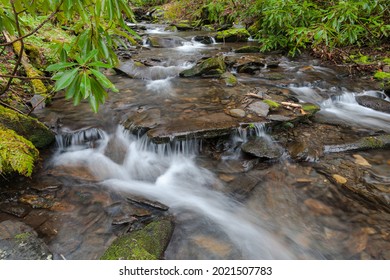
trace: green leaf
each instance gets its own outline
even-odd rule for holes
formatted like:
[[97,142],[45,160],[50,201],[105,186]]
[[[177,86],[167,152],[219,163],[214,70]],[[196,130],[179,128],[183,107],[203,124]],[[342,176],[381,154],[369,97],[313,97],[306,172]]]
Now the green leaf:
[[91,51],[83,58],[82,62],[83,60],[83,63],[85,63],[92,59],[92,58],[98,54],[98,50],[96,49],[95,49]]
[[58,63],[50,65],[46,68],[46,71],[52,72],[50,71],[56,71],[66,68],[78,65],[77,63],[63,62],[59,63]]
[[93,67],[106,68],[113,68],[114,66],[110,64],[107,64],[99,61],[95,61],[88,64],[89,67]]
[[89,102],[93,111],[96,113],[98,112],[99,107],[99,103],[93,95],[90,95],[89,98]]
[[66,90],[65,95],[65,99],[67,100],[73,98],[76,92],[80,90],[79,87],[80,81],[80,77],[78,74],[77,78],[75,78]]
[[56,82],[54,90],[57,91],[58,91],[65,88],[69,86],[76,77],[79,69],[78,67],[71,70],[64,72],[60,79]]
[[118,91],[115,87],[111,82],[110,80],[106,78],[103,74],[98,71],[94,69],[90,69],[92,73],[96,78],[99,83],[101,83],[104,88],[108,88],[115,92],[119,92]]

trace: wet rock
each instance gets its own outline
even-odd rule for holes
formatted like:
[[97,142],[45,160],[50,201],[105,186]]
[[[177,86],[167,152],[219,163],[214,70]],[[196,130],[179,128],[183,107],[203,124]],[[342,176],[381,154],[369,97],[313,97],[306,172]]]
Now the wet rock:
[[242,28],[235,28],[231,29],[225,30],[217,33],[215,38],[217,42],[246,42],[250,36],[249,32],[246,29]]
[[5,213],[13,215],[17,217],[22,218],[26,216],[30,211],[30,210],[27,206],[15,204],[13,203],[1,203],[0,206],[0,211],[4,212]]
[[179,31],[178,30],[178,29],[175,25],[172,25],[165,27],[164,31],[175,32]]
[[238,83],[238,79],[237,81],[236,75],[235,77],[232,73],[228,72],[226,72],[220,77],[225,81],[225,85],[231,87],[236,86]]
[[268,159],[277,159],[281,157],[283,153],[282,149],[274,143],[270,141],[270,140],[263,137],[257,137],[257,138],[249,140],[241,146],[242,151],[256,157]]
[[153,201],[145,198],[143,197],[133,195],[133,196],[127,198],[129,201],[134,202],[138,204],[144,205],[148,207],[163,211],[168,211],[169,209],[169,207],[157,201]]
[[388,113],[390,113],[390,102],[387,101],[383,99],[371,96],[366,95],[362,95],[360,96],[356,96],[355,98],[359,105],[370,108],[374,110],[383,112]]
[[365,150],[372,149],[385,148],[390,146],[390,135],[381,135],[377,136],[374,136],[364,137],[354,142],[350,143],[343,144],[337,145],[328,145],[324,146],[324,151],[328,153],[334,153],[357,150]]
[[244,110],[240,109],[231,109],[230,111],[229,109],[229,113],[228,111],[229,115],[230,115],[237,118],[242,118],[246,116],[246,114]]
[[260,71],[265,65],[265,59],[261,57],[252,55],[246,55],[248,56],[239,57],[241,58],[237,59],[233,65],[234,68],[236,68],[238,73],[242,73],[253,74],[258,71]]
[[261,101],[259,101],[257,102],[251,103],[248,107],[249,110],[253,112],[257,115],[261,117],[265,117],[268,115],[270,107],[269,106],[269,105]]
[[54,196],[50,195],[41,196],[30,194],[26,194],[22,196],[19,199],[20,202],[25,203],[29,205],[33,208],[40,208],[47,209],[52,207],[54,203]]
[[172,48],[179,47],[184,45],[185,40],[180,37],[176,36],[168,36],[164,37],[156,36],[150,36],[147,40],[147,45],[148,43],[151,47],[160,48]]
[[6,220],[0,223],[0,259],[5,260],[45,260],[52,259],[52,255],[47,246],[42,240],[37,237],[37,234],[32,228],[21,222],[17,221]]
[[222,57],[218,56],[217,57],[213,57],[203,60],[199,61],[193,68],[185,70],[180,73],[180,77],[194,77],[198,76],[205,77],[221,77],[221,75],[225,73],[226,69],[226,66]]
[[153,221],[140,230],[133,231],[118,238],[111,244],[100,259],[105,260],[151,260],[162,259],[166,248],[172,236],[174,224],[171,217],[167,216],[157,220]]
[[196,35],[198,36],[194,36],[193,39],[196,43],[197,42],[204,44],[213,44],[214,42],[214,38],[210,36],[202,35]]

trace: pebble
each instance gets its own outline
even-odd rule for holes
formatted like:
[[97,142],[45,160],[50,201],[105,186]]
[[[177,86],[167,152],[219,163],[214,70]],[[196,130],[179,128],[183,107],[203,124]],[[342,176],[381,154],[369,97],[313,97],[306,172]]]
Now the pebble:
[[344,184],[348,181],[347,180],[346,178],[342,176],[337,174],[333,174],[332,176],[336,181],[336,182],[340,184]]
[[358,154],[354,154],[353,156],[355,159],[355,163],[362,166],[371,167],[371,164],[364,158],[360,155]]

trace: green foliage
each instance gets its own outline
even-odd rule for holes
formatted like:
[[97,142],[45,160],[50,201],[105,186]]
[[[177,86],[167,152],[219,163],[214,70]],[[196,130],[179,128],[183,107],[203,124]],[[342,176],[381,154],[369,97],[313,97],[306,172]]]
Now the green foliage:
[[0,173],[7,173],[16,172],[22,175],[27,176],[31,176],[33,169],[35,160],[38,158],[39,152],[30,141],[15,133],[14,131],[0,126]]
[[[52,57],[60,59],[61,63],[75,62],[60,69],[56,69],[60,64],[47,69],[50,71],[59,71],[53,78],[56,82],[54,89],[57,91],[65,89],[68,98],[74,98],[74,104],[78,104],[83,99],[88,99],[92,108],[96,113],[99,104],[103,103],[107,95],[107,89],[115,90],[114,86],[99,72],[99,68],[109,68],[115,66],[118,62],[114,50],[118,45],[123,43],[122,38],[127,39],[134,44],[134,38],[140,37],[125,24],[124,18],[134,22],[133,14],[126,0],[107,0],[103,1],[97,0],[46,0],[32,1],[26,0],[6,1],[2,0],[0,4],[0,31],[5,30],[20,37],[24,35],[35,35],[41,27],[51,21],[74,35],[52,42],[51,51]],[[33,40],[34,36],[28,36],[19,40]],[[35,19],[40,19],[40,23],[35,22],[32,26],[28,24]],[[38,30],[32,29],[33,25],[38,28]]]
[[109,89],[115,92],[119,91],[115,87],[99,70],[99,68],[111,68],[111,64],[106,64],[96,60],[99,51],[96,48],[88,53],[84,53],[79,57],[77,57],[77,62],[62,62],[48,66],[46,70],[57,72],[52,78],[57,81],[53,90],[59,91],[65,89],[65,99],[73,99],[74,105],[78,105],[82,99],[88,99],[89,102],[94,112],[98,112],[99,104],[103,104],[107,95],[106,90]]

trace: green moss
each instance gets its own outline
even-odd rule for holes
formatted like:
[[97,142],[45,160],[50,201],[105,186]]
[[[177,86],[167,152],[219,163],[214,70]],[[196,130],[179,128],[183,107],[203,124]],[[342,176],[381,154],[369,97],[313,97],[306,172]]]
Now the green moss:
[[320,107],[317,105],[310,103],[304,103],[306,104],[302,104],[302,109],[306,112],[310,114],[313,114],[320,110]]
[[16,132],[17,134],[22,136],[33,143],[34,146],[38,148],[43,148],[49,145],[54,141],[55,137],[53,132],[49,130],[46,126],[37,120],[31,117],[26,116],[4,107],[0,105],[0,126],[10,129]]
[[234,29],[230,29],[218,32],[215,37],[216,41],[223,42],[221,41],[228,42],[243,42],[247,41],[250,36],[249,32],[244,28],[232,28]]
[[173,223],[171,218],[167,217],[160,220],[152,222],[140,230],[135,231],[117,238],[113,243],[106,251],[100,259],[105,260],[152,260],[161,259],[165,250],[165,249],[169,242],[173,231]]
[[377,71],[374,75],[374,78],[380,80],[390,80],[390,73],[381,71]]
[[366,137],[362,140],[362,144],[364,147],[371,148],[381,148],[385,145],[384,144],[382,140],[374,137]]
[[355,63],[362,64],[368,64],[372,63],[372,59],[368,56],[367,55],[363,55],[359,54],[360,55],[350,55],[350,59],[352,59]]
[[384,57],[383,62],[390,65],[390,58],[385,58]]
[[226,85],[232,87],[236,85],[237,85],[238,81],[236,77],[237,76],[235,76],[231,73],[229,72],[225,72],[227,73],[223,73],[221,77],[224,79]]
[[38,150],[34,146],[31,142],[19,135],[14,131],[1,126],[0,127],[0,173],[9,173],[16,172],[22,175],[27,176],[31,176],[34,166],[34,161],[38,158],[39,154]]
[[278,103],[274,101],[266,99],[267,100],[263,100],[264,103],[268,104],[271,110],[275,110],[279,109],[281,105]]
[[21,233],[14,236],[14,240],[15,239],[22,241],[26,240],[33,234],[29,232],[23,232],[25,233]]

